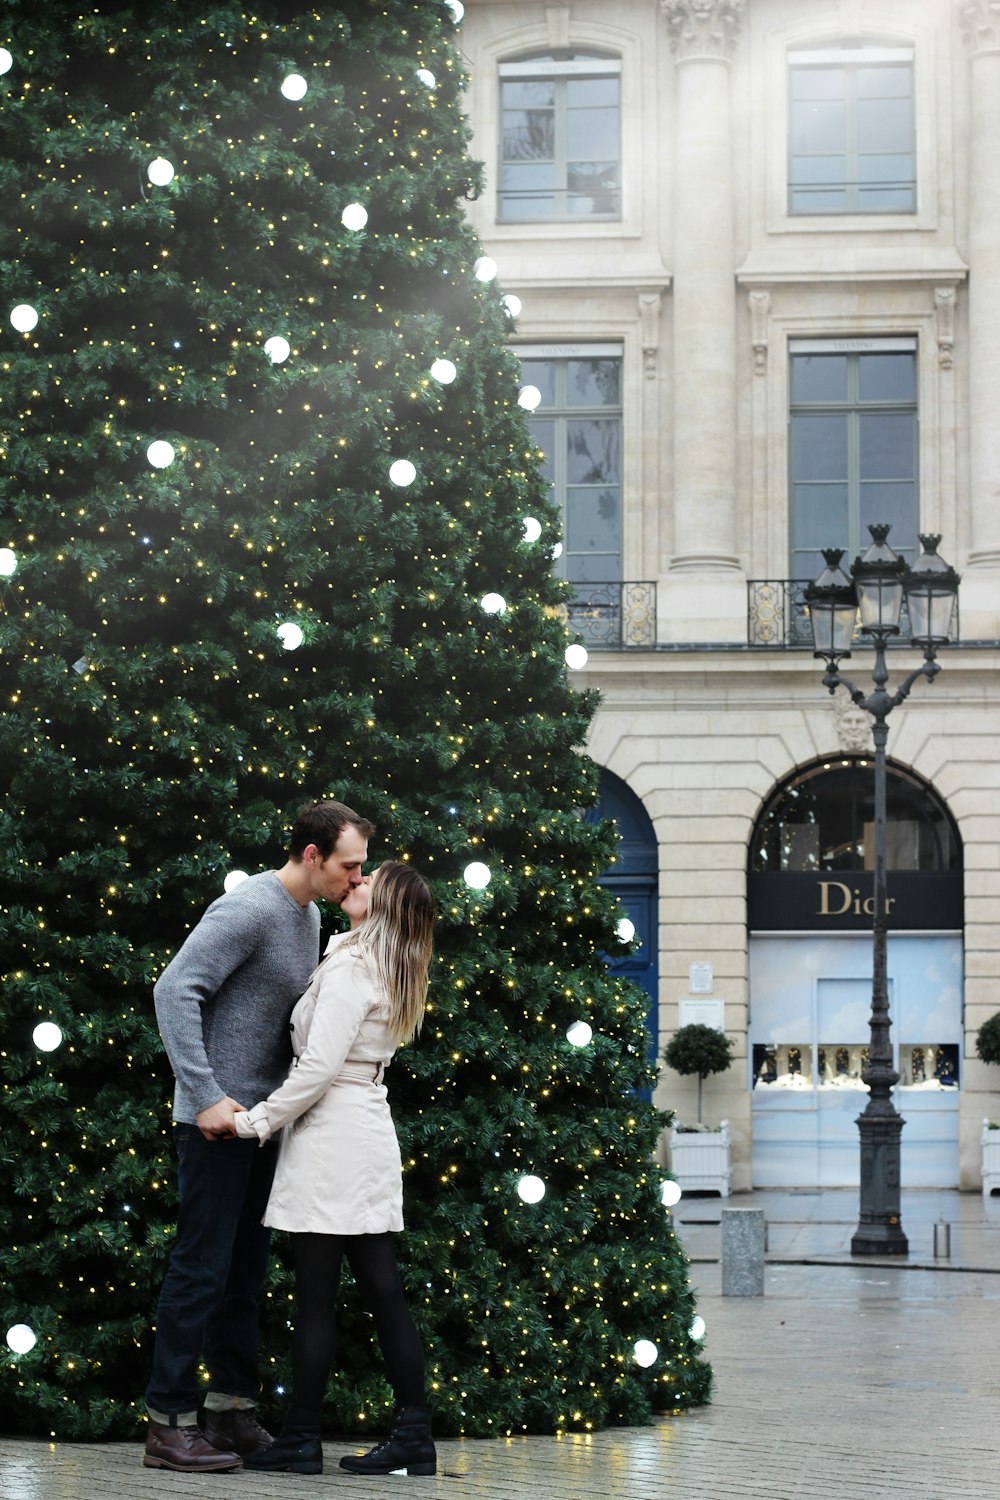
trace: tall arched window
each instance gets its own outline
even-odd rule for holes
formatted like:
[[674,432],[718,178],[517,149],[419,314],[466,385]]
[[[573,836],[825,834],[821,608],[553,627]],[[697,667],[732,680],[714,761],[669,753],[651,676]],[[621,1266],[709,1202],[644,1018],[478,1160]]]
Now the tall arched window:
[[617,220],[621,218],[620,58],[595,52],[561,49],[500,63],[500,155],[497,218],[501,221]]

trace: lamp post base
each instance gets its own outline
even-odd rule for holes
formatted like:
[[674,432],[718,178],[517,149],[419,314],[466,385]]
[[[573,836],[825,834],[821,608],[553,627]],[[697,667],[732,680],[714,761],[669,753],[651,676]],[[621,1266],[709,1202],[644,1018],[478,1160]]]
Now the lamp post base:
[[851,1255],[890,1256],[908,1254],[908,1241],[901,1224],[900,1183],[900,1135],[905,1122],[889,1104],[889,1112],[872,1115],[865,1113],[858,1117],[861,1178],[859,1225],[851,1241]]

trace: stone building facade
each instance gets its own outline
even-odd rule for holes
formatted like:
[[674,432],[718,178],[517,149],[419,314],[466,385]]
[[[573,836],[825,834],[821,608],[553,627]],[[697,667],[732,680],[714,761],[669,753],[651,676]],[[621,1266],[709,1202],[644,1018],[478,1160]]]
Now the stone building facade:
[[[459,38],[470,67],[469,114],[488,183],[469,213],[507,292],[521,301],[511,337],[539,399],[532,418],[566,522],[562,567],[574,585],[573,618],[591,652],[580,679],[603,694],[589,749],[607,773],[608,807],[630,822],[619,881],[638,912],[658,1050],[684,1018],[719,1019],[736,1042],[734,1067],[705,1083],[706,1119],[731,1121],[734,1187],[856,1182],[856,1131],[870,966],[870,735],[867,715],[822,687],[801,596],[825,546],[864,551],[869,521],[892,522],[891,540],[912,562],[920,533],[941,533],[941,553],[962,572],[957,634],[934,684],[921,681],[890,719],[890,983],[901,1086],[904,1182],[978,1188],[980,1123],[1000,1116],[1000,1077],[975,1057],[975,1031],[1000,1005],[1000,7],[987,0],[468,0]],[[690,1119],[695,1083],[662,1070],[656,1101]],[[871,649],[859,641],[848,667],[858,685],[870,684]],[[921,660],[905,642],[889,654],[894,681]]]

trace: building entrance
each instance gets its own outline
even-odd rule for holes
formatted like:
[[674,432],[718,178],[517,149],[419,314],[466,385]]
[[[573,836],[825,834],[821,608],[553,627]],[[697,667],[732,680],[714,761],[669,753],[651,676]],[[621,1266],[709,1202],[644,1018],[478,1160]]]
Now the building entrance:
[[[869,1093],[860,1076],[867,1061],[871,991],[872,773],[868,761],[816,766],[788,782],[765,808],[754,835],[748,876],[750,1017],[748,1041],[752,1098],[752,1171],[754,1186],[857,1186],[859,1179],[858,1117]],[[890,931],[887,958],[897,1106],[904,1119],[901,1168],[903,1186],[955,1187],[959,1179],[959,1106],[963,976],[961,849],[951,818],[933,790],[898,768],[889,768],[888,809]]]

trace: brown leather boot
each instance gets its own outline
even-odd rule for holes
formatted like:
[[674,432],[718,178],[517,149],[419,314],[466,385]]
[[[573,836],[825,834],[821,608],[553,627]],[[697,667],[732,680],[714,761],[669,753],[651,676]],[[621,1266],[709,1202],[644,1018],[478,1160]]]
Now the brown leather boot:
[[258,1421],[254,1409],[221,1411],[205,1410],[202,1431],[207,1442],[216,1449],[234,1452],[241,1456],[269,1448],[274,1442],[274,1438]]
[[149,1420],[143,1463],[146,1467],[167,1469],[182,1472],[218,1472],[242,1467],[242,1459],[236,1452],[217,1449],[207,1442],[197,1426],[169,1426]]

